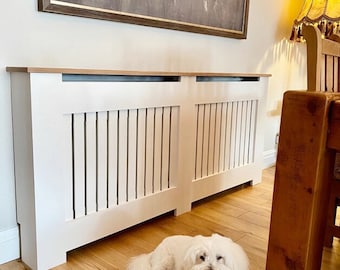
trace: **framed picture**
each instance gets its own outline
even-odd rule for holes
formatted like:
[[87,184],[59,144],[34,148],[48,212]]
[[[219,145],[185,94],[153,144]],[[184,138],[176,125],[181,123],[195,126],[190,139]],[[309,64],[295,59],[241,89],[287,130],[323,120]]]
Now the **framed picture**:
[[241,39],[245,39],[247,34],[247,25],[249,4],[249,0],[38,0],[38,7],[39,11],[49,12],[108,20],[126,23],[130,23],[163,28],[185,31]]

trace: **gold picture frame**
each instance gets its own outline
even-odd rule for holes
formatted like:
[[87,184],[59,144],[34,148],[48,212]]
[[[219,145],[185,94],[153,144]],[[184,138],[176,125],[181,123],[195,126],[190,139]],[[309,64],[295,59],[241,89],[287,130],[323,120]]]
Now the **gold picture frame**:
[[219,36],[241,39],[246,39],[247,35],[248,12],[249,8],[249,0],[142,0],[44,0],[38,0],[38,10],[41,11],[100,19],[115,21],[176,30]]

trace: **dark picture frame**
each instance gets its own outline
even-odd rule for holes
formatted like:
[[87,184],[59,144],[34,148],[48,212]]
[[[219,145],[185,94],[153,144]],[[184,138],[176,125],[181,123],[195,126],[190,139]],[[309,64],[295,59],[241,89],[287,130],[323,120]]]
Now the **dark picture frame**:
[[219,36],[241,39],[246,39],[247,35],[247,30],[249,6],[249,0],[142,0],[43,0],[38,0],[38,10],[48,12],[99,19],[163,28]]

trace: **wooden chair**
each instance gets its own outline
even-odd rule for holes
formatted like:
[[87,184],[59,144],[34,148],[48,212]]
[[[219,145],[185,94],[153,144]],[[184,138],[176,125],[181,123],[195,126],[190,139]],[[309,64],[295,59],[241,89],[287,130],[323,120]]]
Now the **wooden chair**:
[[281,118],[280,138],[278,147],[271,218],[267,258],[266,270],[286,270],[290,269],[303,270],[319,270],[321,266],[323,248],[325,244],[329,246],[334,236],[338,236],[334,220],[337,201],[340,196],[339,183],[335,178],[334,171],[340,167],[334,166],[340,159],[336,152],[340,152],[340,100],[339,71],[340,43],[321,39],[321,35],[318,29],[311,26],[303,28],[303,35],[307,39],[308,91],[288,91],[284,94]]
[[308,91],[335,92],[340,92],[340,82],[339,78],[340,70],[340,43],[335,41],[326,39],[322,39],[321,34],[318,28],[310,25],[311,26],[303,26],[303,34],[307,42],[307,75],[308,83],[307,85]]
[[[339,77],[340,71],[340,43],[332,40],[322,39],[321,33],[317,27],[311,26],[303,26],[303,34],[307,42],[307,65],[308,91],[329,92],[340,92],[340,81]],[[332,177],[331,184],[331,188],[329,200],[329,205],[326,230],[325,233],[325,246],[331,247],[333,242],[333,237],[337,237],[340,238],[340,227],[335,224],[337,208],[340,203],[340,153],[337,153],[334,169],[334,175],[337,177]]]

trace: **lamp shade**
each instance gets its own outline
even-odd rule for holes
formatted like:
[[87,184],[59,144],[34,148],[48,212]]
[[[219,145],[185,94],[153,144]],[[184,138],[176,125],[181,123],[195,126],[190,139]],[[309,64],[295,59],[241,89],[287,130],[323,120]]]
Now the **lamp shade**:
[[304,4],[297,18],[294,22],[293,30],[291,40],[297,40],[299,41],[304,38],[302,37],[301,30],[302,24],[313,24],[318,26],[322,33],[326,38],[333,34],[339,33],[340,27],[340,0],[305,0]]

